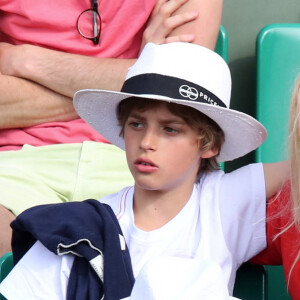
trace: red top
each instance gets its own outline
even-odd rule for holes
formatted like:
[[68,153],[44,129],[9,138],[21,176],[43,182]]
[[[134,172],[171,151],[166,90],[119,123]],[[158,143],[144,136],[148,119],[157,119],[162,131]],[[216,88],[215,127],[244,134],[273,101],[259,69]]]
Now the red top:
[[300,249],[300,237],[299,230],[293,225],[276,238],[276,235],[283,231],[293,220],[292,209],[292,203],[290,200],[290,185],[288,182],[279,194],[269,200],[267,208],[267,249],[263,251],[250,261],[258,264],[273,265],[283,265],[286,282],[289,281],[288,288],[290,294],[293,300],[300,300],[300,258],[297,262],[293,268],[293,266]]

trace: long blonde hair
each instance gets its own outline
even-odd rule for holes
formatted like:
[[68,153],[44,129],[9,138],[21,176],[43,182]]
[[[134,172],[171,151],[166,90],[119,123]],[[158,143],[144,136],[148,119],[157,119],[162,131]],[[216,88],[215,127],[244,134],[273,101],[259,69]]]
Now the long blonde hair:
[[[294,225],[300,233],[300,170],[299,172],[300,164],[300,74],[295,83],[291,98],[290,106],[289,119],[289,147],[290,169],[290,180],[291,192],[290,194],[291,198],[286,208],[284,209],[292,209],[292,219],[289,225],[284,228],[277,236],[277,237],[286,231]],[[290,269],[289,276],[288,275],[287,285],[289,285],[292,272],[296,264],[300,258],[300,250],[298,253]]]
[[300,164],[300,75],[296,81],[292,95],[291,99],[290,108],[289,133],[290,156],[291,184],[291,196],[293,203],[293,210],[294,222],[297,228],[300,229],[300,170],[299,172]]

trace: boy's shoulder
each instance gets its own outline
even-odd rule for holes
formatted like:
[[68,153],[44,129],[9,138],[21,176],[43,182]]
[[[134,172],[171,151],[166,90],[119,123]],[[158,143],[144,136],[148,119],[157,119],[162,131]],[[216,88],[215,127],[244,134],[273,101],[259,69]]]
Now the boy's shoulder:
[[206,171],[201,173],[197,183],[198,183],[200,188],[204,185],[206,185],[212,182],[216,183],[215,182],[220,180],[225,173],[223,170],[216,170],[212,171]]
[[119,192],[105,196],[99,200],[101,203],[108,204],[112,209],[116,215],[122,212],[123,211],[125,211],[126,207],[132,203],[133,197],[134,188],[135,187],[131,186],[130,187],[126,187],[119,191]]
[[264,176],[263,167],[261,163],[254,163],[239,168],[231,172],[224,172],[223,170],[219,170],[210,172],[206,172],[201,175],[199,182],[199,186],[201,189],[205,187],[211,186],[211,188],[216,189],[226,186],[226,189],[233,189],[238,188],[243,186],[252,185],[253,182],[261,182],[261,185],[264,186]]

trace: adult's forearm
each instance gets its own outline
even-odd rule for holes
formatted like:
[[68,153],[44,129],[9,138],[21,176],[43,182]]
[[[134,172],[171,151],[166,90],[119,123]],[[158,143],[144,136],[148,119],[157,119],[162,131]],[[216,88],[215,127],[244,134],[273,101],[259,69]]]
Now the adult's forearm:
[[77,90],[90,88],[112,90],[118,91],[121,89],[129,67],[134,63],[135,60],[106,58],[98,58],[80,55],[50,51],[49,54],[47,49],[38,48],[34,49],[42,53],[38,58],[38,62],[31,64],[29,63],[23,70],[25,77],[47,87],[52,90],[69,97],[72,97]]
[[72,97],[77,90],[89,88],[106,89],[120,91],[129,67],[133,64],[135,60],[123,59],[101,58],[79,55],[56,51],[31,45],[22,45],[18,46],[0,45],[7,47],[5,51],[2,51],[1,64],[1,69],[4,74],[28,79],[67,97]]
[[61,121],[66,121],[78,118],[70,98],[60,95],[46,88],[27,80],[10,76],[0,74],[0,129],[24,127],[32,126],[46,122]]
[[263,163],[265,181],[266,189],[266,197],[269,198],[273,196],[282,189],[286,181],[290,179],[290,165],[289,161],[280,161],[282,162],[270,163]]

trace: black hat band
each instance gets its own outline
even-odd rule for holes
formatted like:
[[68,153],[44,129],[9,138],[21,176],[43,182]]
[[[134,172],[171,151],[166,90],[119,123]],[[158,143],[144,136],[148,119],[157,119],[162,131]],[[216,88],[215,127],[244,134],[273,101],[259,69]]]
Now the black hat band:
[[126,80],[121,90],[121,92],[133,94],[147,94],[165,96],[171,98],[197,102],[220,106],[226,108],[227,106],[215,95],[203,87],[191,82],[178,78],[159,74],[151,73],[147,73],[134,76]]

